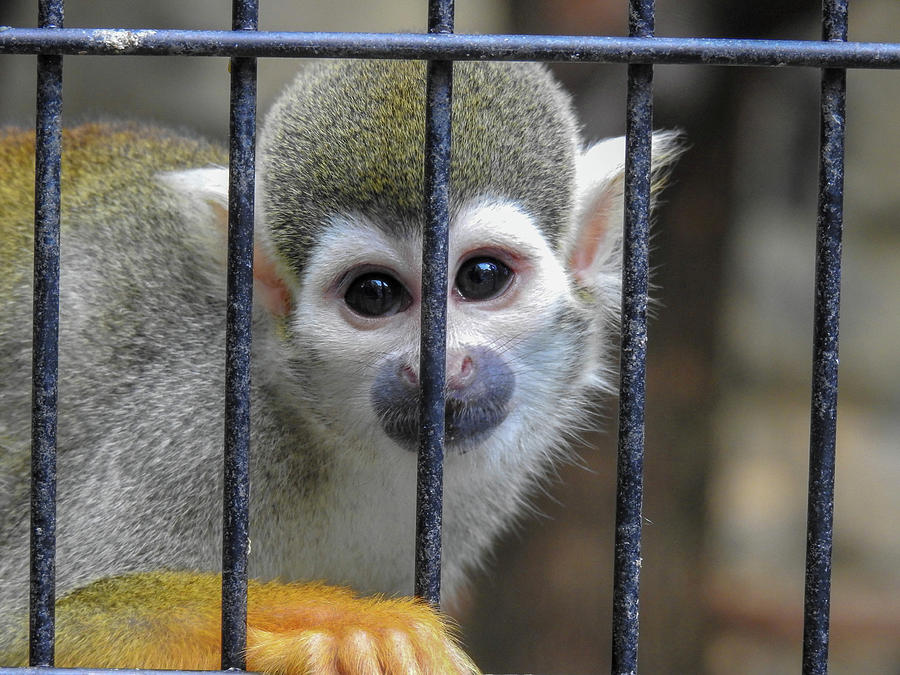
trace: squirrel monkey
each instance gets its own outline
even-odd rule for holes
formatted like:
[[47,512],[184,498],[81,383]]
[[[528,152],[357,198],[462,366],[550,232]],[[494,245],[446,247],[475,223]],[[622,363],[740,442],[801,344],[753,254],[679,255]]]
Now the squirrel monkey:
[[[417,600],[389,597],[411,592],[413,580],[420,284],[423,216],[424,63],[356,60],[308,64],[277,101],[262,125],[258,165],[252,394],[252,483],[248,669],[276,673],[474,673],[477,669],[456,644],[444,620]],[[57,666],[219,668],[222,404],[223,400],[227,178],[225,149],[179,132],[133,124],[90,124],[63,132],[62,253],[58,447]],[[568,97],[542,65],[459,62],[454,77],[444,516],[443,589],[451,596],[497,534],[514,520],[535,484],[564,450],[566,438],[583,425],[592,392],[609,384],[603,356],[618,301],[624,141],[615,139],[584,147]],[[23,664],[26,651],[33,132],[0,130],[0,582],[0,664]],[[658,171],[679,153],[673,133],[654,138]]]

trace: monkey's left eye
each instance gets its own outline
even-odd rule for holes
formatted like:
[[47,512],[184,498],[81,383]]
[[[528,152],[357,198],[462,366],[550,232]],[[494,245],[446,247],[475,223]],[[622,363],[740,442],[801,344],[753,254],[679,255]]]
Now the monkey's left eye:
[[501,261],[490,257],[473,257],[463,263],[457,273],[455,281],[457,290],[464,299],[477,301],[491,299],[500,295],[510,284],[513,274],[511,269]]
[[403,284],[390,275],[382,273],[368,273],[355,278],[350,284],[344,296],[345,301],[349,307],[361,315],[372,317],[390,316],[406,309],[411,303],[411,297]]

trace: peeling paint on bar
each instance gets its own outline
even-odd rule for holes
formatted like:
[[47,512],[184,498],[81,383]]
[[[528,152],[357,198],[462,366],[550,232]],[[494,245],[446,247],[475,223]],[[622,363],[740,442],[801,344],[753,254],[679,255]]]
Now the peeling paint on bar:
[[156,30],[145,29],[132,31],[125,31],[113,29],[99,29],[96,33],[98,41],[107,46],[117,51],[124,52],[137,48],[147,39],[156,34]]

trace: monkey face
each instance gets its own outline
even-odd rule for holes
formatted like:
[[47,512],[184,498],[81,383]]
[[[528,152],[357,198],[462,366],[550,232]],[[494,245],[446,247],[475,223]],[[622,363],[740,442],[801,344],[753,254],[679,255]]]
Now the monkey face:
[[[268,114],[261,133],[260,233],[292,298],[290,356],[303,392],[304,415],[313,415],[330,438],[340,435],[342,446],[387,453],[416,448],[419,401],[419,341],[425,104],[425,68],[420,62],[327,61],[305,68]],[[544,67],[533,64],[462,63],[454,65],[453,128],[447,345],[446,438],[450,456],[546,455],[561,444],[559,430],[584,413],[585,383],[594,377],[598,339],[586,339],[596,323],[587,304],[578,300],[566,258],[576,216],[577,168],[581,145],[570,100]]]
[[[522,207],[511,202],[481,198],[455,208],[451,224],[446,377],[446,443],[450,454],[520,452],[523,434],[531,434],[539,419],[528,412],[566,406],[583,378],[584,343],[590,321],[578,311],[568,274],[533,220]],[[403,237],[395,236],[397,225],[380,223],[376,217],[355,214],[334,217],[312,253],[298,291],[291,333],[304,367],[306,386],[320,394],[308,402],[317,416],[354,445],[372,443],[388,452],[417,448],[419,411],[419,329],[421,306],[421,235],[411,225]],[[322,366],[310,373],[309,364]]]

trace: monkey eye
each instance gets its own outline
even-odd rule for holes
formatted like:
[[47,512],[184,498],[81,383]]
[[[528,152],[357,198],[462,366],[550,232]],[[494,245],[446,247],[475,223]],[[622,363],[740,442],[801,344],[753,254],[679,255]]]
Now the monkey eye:
[[406,309],[411,303],[411,297],[404,286],[396,279],[388,274],[375,272],[364,274],[354,279],[349,285],[344,296],[345,303],[353,310],[362,316],[375,317],[389,316]]
[[462,297],[468,300],[478,301],[491,299],[500,295],[510,284],[513,274],[511,269],[502,262],[494,258],[483,256],[471,258],[463,263],[456,275],[455,283],[458,291]]

